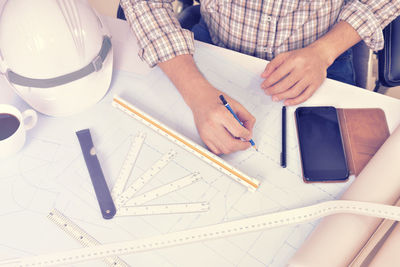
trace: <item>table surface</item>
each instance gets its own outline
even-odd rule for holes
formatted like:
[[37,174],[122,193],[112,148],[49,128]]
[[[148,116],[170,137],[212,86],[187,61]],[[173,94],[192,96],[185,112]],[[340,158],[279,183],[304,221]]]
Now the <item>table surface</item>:
[[[0,161],[0,261],[4,260],[82,247],[46,218],[50,210],[56,208],[102,243],[116,242],[130,240],[279,211],[300,207],[338,198],[355,177],[345,183],[331,184],[304,184],[302,178],[293,114],[296,107],[288,107],[288,147],[287,168],[281,168],[279,164],[281,140],[281,103],[275,103],[260,90],[261,79],[259,75],[266,66],[266,61],[196,41],[195,59],[203,74],[218,88],[241,102],[257,119],[253,137],[259,148],[259,153],[251,149],[222,157],[241,171],[261,181],[261,185],[257,192],[251,193],[244,187],[143,125],[111,106],[112,95],[119,95],[178,132],[203,145],[197,133],[190,110],[169,80],[158,68],[150,69],[137,57],[138,48],[126,22],[112,18],[104,17],[111,31],[114,53],[114,71],[111,86],[106,96],[96,105],[77,115],[56,118],[39,114],[38,125],[27,133],[27,141],[22,151],[10,158]],[[75,132],[90,127],[97,151],[108,185],[112,189],[133,138],[142,132],[146,136],[131,175],[130,182],[138,178],[165,154],[172,150],[177,153],[176,157],[144,186],[143,193],[197,171],[203,177],[200,181],[145,204],[186,203],[204,201],[209,203],[210,211],[200,213],[121,217],[110,220],[102,219]],[[135,266],[257,266],[283,266],[294,253],[318,222],[313,222],[284,227],[221,239],[121,256],[124,261]],[[391,133],[400,122],[400,100],[392,98],[328,79],[304,105],[327,105],[344,108],[378,107],[384,109]],[[0,82],[0,102],[14,105],[21,110],[29,108],[14,92],[2,76]],[[93,266],[93,262],[86,262],[76,266]],[[101,266],[102,262],[96,262],[96,266]]]

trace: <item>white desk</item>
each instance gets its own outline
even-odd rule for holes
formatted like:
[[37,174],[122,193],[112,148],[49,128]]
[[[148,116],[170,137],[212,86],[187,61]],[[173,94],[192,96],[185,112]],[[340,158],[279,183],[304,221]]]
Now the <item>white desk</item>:
[[[118,94],[148,113],[191,139],[201,143],[193,122],[191,113],[176,90],[159,69],[148,70],[136,57],[136,46],[126,23],[109,18],[108,23],[112,32],[115,54],[115,70],[110,91],[101,102],[81,114],[65,118],[54,118],[40,115],[38,125],[28,133],[27,143],[22,151],[14,157],[0,162],[0,261],[8,259],[82,247],[48,220],[46,216],[53,207],[59,210],[102,243],[118,242],[150,236],[299,207],[337,198],[351,182],[339,184],[304,184],[300,176],[300,166],[293,117],[294,108],[289,108],[288,133],[288,166],[285,170],[279,166],[280,141],[280,103],[274,103],[261,92],[259,75],[266,65],[265,61],[212,46],[198,43],[195,58],[202,72],[215,86],[241,102],[258,119],[253,133],[260,152],[250,150],[223,157],[228,161],[246,173],[260,180],[262,184],[256,193],[248,192],[245,188],[160,136],[113,108],[110,103],[113,94]],[[108,220],[102,219],[75,133],[82,128],[90,128],[108,184],[112,188],[130,144],[130,137],[141,131],[148,134],[135,166],[131,179],[137,178],[163,154],[172,149],[177,152],[177,157],[145,187],[145,191],[198,170],[203,177],[202,181],[157,200],[157,203],[208,201],[211,207],[208,212],[202,213],[125,217]],[[228,238],[122,256],[123,261],[135,266],[283,266],[318,222],[312,222],[294,226],[290,226]],[[392,132],[400,121],[400,100],[391,98],[328,79],[305,105],[332,105],[338,107],[381,107],[385,112]],[[0,85],[0,102],[13,104],[22,110],[28,108],[2,79]],[[83,263],[76,266],[102,266],[100,261]]]

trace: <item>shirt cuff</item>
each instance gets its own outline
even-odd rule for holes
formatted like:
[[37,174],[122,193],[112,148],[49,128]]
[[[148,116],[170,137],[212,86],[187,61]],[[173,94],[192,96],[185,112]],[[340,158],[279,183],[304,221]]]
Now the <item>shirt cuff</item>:
[[369,48],[375,51],[382,49],[384,45],[384,41],[382,29],[381,24],[376,17],[368,7],[364,4],[358,1],[354,1],[347,4],[339,15],[339,20],[342,20],[350,24],[357,32]]
[[159,63],[166,61],[175,57],[179,55],[190,54],[194,54],[194,40],[192,32],[184,29],[177,29],[170,32],[160,32],[156,38],[151,38],[150,42],[139,51],[139,57],[146,62],[147,62],[150,67],[153,67]]

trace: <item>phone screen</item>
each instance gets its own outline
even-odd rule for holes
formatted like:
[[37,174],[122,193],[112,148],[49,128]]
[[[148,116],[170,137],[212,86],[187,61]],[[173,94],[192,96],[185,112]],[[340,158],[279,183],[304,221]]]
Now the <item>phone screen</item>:
[[295,112],[298,135],[303,172],[303,177],[306,182],[321,181],[342,181],[347,179],[349,175],[340,129],[337,113],[335,107],[298,107]]

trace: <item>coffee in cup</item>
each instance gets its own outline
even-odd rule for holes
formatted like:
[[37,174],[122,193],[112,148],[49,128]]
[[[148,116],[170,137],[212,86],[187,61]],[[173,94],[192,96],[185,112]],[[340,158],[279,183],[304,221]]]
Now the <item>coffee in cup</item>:
[[5,158],[14,154],[20,150],[23,146],[25,142],[26,136],[26,131],[34,127],[37,121],[37,115],[35,111],[31,109],[29,109],[21,113],[18,109],[13,106],[5,104],[0,104],[0,158]]

